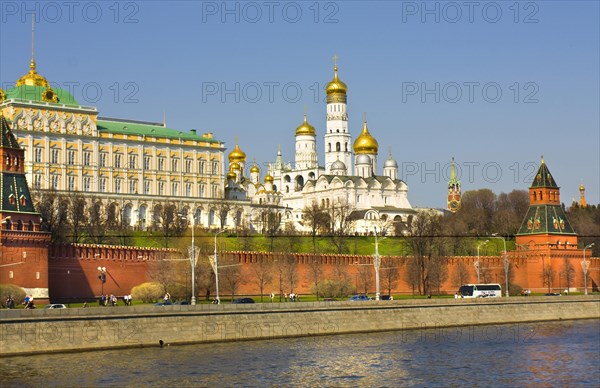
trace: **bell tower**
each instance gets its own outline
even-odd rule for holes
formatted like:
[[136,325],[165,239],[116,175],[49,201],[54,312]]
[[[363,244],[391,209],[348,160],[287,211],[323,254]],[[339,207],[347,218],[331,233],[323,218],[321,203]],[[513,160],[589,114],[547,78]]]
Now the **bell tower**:
[[453,213],[457,212],[461,206],[461,184],[457,177],[457,175],[454,158],[452,158],[451,174],[448,183],[447,209]]
[[347,97],[347,85],[338,78],[338,69],[336,61],[337,57],[334,57],[334,78],[326,85],[327,105],[327,115],[326,132],[324,137],[325,147],[325,168],[327,173],[331,173],[331,166],[338,160],[343,163],[350,172],[352,163],[351,136],[348,130]]

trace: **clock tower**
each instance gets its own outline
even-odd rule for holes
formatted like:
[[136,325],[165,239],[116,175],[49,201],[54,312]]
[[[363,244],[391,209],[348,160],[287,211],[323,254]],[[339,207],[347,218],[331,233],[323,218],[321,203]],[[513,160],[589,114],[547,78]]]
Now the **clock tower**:
[[457,212],[461,206],[461,185],[459,179],[458,181],[455,165],[454,158],[452,158],[451,174],[448,183],[447,209],[453,213]]

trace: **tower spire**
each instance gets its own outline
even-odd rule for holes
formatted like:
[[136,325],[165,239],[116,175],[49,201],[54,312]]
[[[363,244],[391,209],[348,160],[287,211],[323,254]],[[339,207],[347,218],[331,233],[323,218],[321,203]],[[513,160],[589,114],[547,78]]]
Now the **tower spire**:
[[35,13],[33,13],[32,16],[32,20],[31,39],[31,56],[30,69],[35,71],[36,65],[35,66],[34,51],[34,35]]

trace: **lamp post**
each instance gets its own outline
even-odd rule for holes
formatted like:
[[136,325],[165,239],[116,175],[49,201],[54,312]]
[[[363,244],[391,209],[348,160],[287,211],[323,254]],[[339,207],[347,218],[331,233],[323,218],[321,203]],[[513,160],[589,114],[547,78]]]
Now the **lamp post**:
[[[191,305],[196,305],[195,288],[195,270],[196,264],[197,258],[196,260],[195,241],[195,215],[196,214],[192,215],[192,220],[191,224],[192,230],[191,254],[190,260],[191,264],[191,291],[192,295],[190,301]],[[187,286],[187,281],[186,284]]]
[[480,243],[477,247],[477,261],[475,264],[477,276],[477,282],[479,285],[480,281],[480,247],[487,244],[490,241],[488,240],[483,241],[485,242]]
[[97,269],[99,272],[98,278],[100,279],[101,283],[101,294],[104,295],[103,287],[105,282],[106,282],[106,271],[107,273],[106,267],[100,267],[101,266],[97,267]]
[[213,269],[215,273],[216,291],[216,303],[220,305],[219,288],[218,267],[217,243],[217,236],[222,233],[226,231],[224,229],[215,233],[214,242],[214,256]]
[[584,295],[588,295],[587,286],[587,275],[589,267],[589,261],[586,260],[585,255],[585,251],[595,245],[595,243],[592,243],[584,247],[583,252],[583,259],[581,262],[582,269],[584,274]]
[[494,233],[491,237],[502,239],[504,248],[503,256],[503,260],[505,275],[505,295],[508,299],[509,295],[509,285],[508,276],[509,264],[506,249],[506,241],[504,237],[498,235],[498,233]]
[[378,242],[377,229],[376,227],[374,228],[375,234],[375,248],[374,263],[376,279],[376,291],[375,300],[379,301],[380,299],[380,258],[378,250]]

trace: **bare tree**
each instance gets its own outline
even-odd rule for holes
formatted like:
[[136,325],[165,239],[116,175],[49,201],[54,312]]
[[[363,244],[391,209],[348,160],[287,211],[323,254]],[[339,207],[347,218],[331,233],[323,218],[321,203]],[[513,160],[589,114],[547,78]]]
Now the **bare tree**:
[[183,217],[185,216],[178,213],[178,209],[176,204],[171,202],[166,202],[155,208],[155,213],[158,212],[155,216],[155,227],[161,231],[163,238],[163,244],[165,248],[169,247],[169,239],[180,234],[187,228],[187,220]]
[[455,267],[455,270],[453,278],[453,282],[456,286],[460,287],[461,285],[469,283],[470,276],[469,269],[468,265],[463,260],[459,259]]
[[337,253],[345,253],[348,249],[347,243],[350,232],[355,221],[350,217],[353,210],[352,206],[344,199],[339,198],[334,200],[332,205],[328,209],[330,228],[330,240],[334,246]]
[[384,286],[387,290],[389,295],[391,295],[392,290],[396,287],[400,278],[400,273],[399,269],[401,264],[400,260],[389,257],[383,257],[382,260],[382,266],[380,269],[380,275]]
[[67,196],[68,210],[68,220],[70,229],[71,239],[72,243],[81,243],[84,237],[84,227],[87,223],[87,216],[86,212],[87,208],[87,204],[85,198],[79,192],[72,192]]
[[421,282],[420,269],[419,262],[412,257],[408,261],[407,269],[405,273],[405,278],[408,284],[411,286],[413,296],[416,292],[420,293],[421,287]]
[[555,275],[555,271],[551,265],[546,265],[542,271],[542,275],[543,285],[548,287],[548,291],[550,294],[553,284]]
[[448,276],[448,271],[446,259],[442,256],[436,253],[433,257],[429,265],[429,274],[428,278],[429,284],[427,288],[430,290],[430,294],[433,289],[437,290],[437,295],[440,295],[441,291],[441,285],[447,280]]
[[310,279],[313,284],[312,289],[316,296],[317,300],[319,300],[320,294],[320,286],[323,276],[323,267],[320,262],[319,257],[315,255],[310,258],[309,267],[309,275]]
[[230,259],[226,259],[220,256],[219,261],[219,273],[220,279],[223,279],[223,283],[226,289],[230,292],[232,299],[234,298],[243,280],[242,273],[242,266],[238,263]]
[[574,281],[575,275],[575,270],[568,257],[564,256],[562,268],[560,275],[565,282],[566,284],[566,288],[569,292]]
[[259,289],[260,293],[261,303],[263,300],[264,292],[265,288],[271,283],[273,276],[273,267],[271,262],[269,262],[268,258],[260,257],[257,263],[255,263],[252,265],[256,283]]
[[[409,242],[412,250],[413,258],[418,269],[420,278],[418,284],[420,294],[427,295],[431,292],[430,288],[431,282],[438,283],[438,278],[443,275],[440,259],[438,261],[439,254],[440,220],[440,216],[432,212],[421,212],[411,224]],[[432,279],[434,274],[437,279]]]
[[[370,265],[359,265],[357,270],[357,274],[362,293],[367,294],[373,283],[373,274],[374,268]],[[358,292],[358,288],[356,291]]]
[[215,216],[219,219],[220,229],[224,229],[227,223],[227,218],[229,213],[232,209],[232,203],[228,200],[224,199],[220,199],[213,202],[213,207],[215,211]]
[[91,204],[88,208],[88,212],[87,221],[85,227],[88,237],[92,243],[99,244],[105,244],[107,240],[106,236],[107,232],[107,219],[105,209],[100,201],[95,198],[91,198]]
[[303,221],[310,230],[312,238],[313,249],[313,253],[317,253],[316,238],[317,234],[321,231],[326,229],[329,223],[329,215],[326,210],[322,207],[315,201],[303,209]]
[[68,221],[68,208],[67,204],[57,192],[53,190],[45,191],[38,190],[34,192],[35,194],[36,208],[40,214],[42,219],[41,225],[41,229],[51,233],[51,243],[62,243],[66,242],[66,230],[65,226]]

